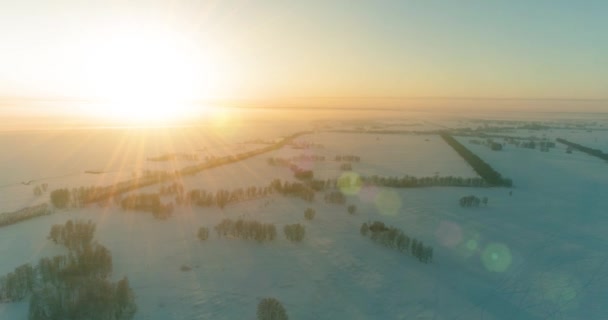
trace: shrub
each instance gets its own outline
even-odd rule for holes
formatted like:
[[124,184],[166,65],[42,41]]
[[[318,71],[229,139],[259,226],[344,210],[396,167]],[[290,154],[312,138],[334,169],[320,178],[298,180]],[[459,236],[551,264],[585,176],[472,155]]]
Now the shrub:
[[316,211],[314,209],[310,208],[308,208],[304,213],[305,219],[308,220],[313,220],[316,214]]
[[58,189],[51,192],[50,196],[52,204],[57,208],[61,209],[66,208],[69,203],[70,195],[70,193],[68,189]]
[[362,236],[366,236],[369,230],[369,227],[367,223],[363,223],[360,229],[360,232]]
[[356,213],[357,207],[354,205],[349,205],[347,209],[348,213],[351,214],[351,215]]
[[257,313],[257,320],[289,320],[285,309],[281,303],[277,299],[273,298],[265,298],[258,304]]
[[202,241],[207,240],[209,237],[209,229],[206,227],[200,227],[198,231],[198,238]]

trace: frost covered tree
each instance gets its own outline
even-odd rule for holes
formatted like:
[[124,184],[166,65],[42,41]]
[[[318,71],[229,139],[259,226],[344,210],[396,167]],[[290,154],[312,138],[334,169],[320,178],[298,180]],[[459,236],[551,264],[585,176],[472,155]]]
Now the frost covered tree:
[[209,237],[209,229],[206,227],[200,227],[198,231],[198,238],[202,241],[207,240]]
[[347,209],[348,213],[351,214],[355,214],[357,210],[357,207],[354,205],[349,205]]
[[360,229],[360,232],[362,236],[366,236],[369,230],[369,227],[367,223],[363,223]]
[[61,209],[65,208],[68,206],[70,199],[70,193],[68,189],[58,189],[51,192],[50,197],[52,203],[56,208]]
[[265,298],[258,304],[257,313],[257,320],[288,320],[288,316],[285,309],[281,303],[277,299],[273,298]]
[[307,208],[304,213],[305,219],[308,220],[313,220],[316,214],[316,212],[315,210],[311,208]]
[[284,227],[284,231],[286,238],[293,242],[300,242],[303,240],[305,233],[305,227],[302,225],[298,223],[299,224],[285,225]]

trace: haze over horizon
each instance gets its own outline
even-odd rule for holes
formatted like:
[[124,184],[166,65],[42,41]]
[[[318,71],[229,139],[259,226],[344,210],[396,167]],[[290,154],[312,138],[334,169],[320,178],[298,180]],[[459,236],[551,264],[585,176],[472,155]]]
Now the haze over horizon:
[[[202,100],[217,105],[248,107],[381,107],[419,109],[426,108],[601,111],[606,107],[608,82],[608,42],[604,38],[608,23],[602,14],[608,11],[608,4],[602,1],[571,2],[567,1],[473,1],[465,3],[438,1],[271,1],[262,3],[246,1],[136,1],[84,2],[65,0],[49,2],[0,0],[0,113],[22,116],[59,113],[99,116],[100,110],[69,106],[42,107],[31,102],[53,99],[107,101],[114,106],[102,112],[123,112],[126,105],[141,104],[160,109]],[[178,107],[183,114],[199,111],[196,107]],[[124,116],[133,117],[133,113],[146,107],[137,107]],[[167,112],[158,112],[153,117],[165,117]]]

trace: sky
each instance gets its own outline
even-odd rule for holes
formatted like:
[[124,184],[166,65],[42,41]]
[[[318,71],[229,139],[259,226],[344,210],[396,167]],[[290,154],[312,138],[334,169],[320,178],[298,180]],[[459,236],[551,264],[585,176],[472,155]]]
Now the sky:
[[189,100],[284,102],[301,101],[332,103],[339,100],[352,102],[428,98],[541,99],[608,100],[608,2],[599,0],[574,1],[550,0],[385,1],[333,0],[288,1],[284,0],[160,1],[0,0],[0,97],[7,99],[52,98],[126,100],[147,96],[160,101]]

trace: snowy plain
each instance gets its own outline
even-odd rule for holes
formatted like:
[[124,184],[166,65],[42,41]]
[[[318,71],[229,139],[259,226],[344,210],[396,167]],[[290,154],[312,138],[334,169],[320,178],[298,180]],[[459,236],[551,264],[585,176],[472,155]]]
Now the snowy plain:
[[[73,219],[94,220],[97,224],[96,239],[111,250],[114,263],[113,279],[128,276],[135,293],[138,310],[134,319],[254,319],[256,305],[263,297],[276,297],[284,304],[291,319],[605,319],[608,314],[608,200],[603,191],[608,184],[607,163],[578,151],[568,155],[563,145],[546,152],[508,146],[500,153],[469,142],[469,136],[456,138],[504,175],[513,179],[514,189],[438,187],[411,189],[365,188],[347,200],[358,207],[356,215],[347,214],[345,206],[324,203],[319,193],[313,203],[277,195],[227,206],[224,210],[194,207],[178,208],[173,216],[164,222],[147,213],[121,211],[118,207],[74,209],[0,228],[0,274],[5,274],[23,263],[35,263],[41,257],[63,253],[63,249],[45,239],[51,225]],[[274,178],[292,179],[289,169],[269,166],[265,160],[271,156],[296,156],[303,152],[321,155],[352,154],[361,156],[361,163],[353,163],[353,169],[360,174],[429,176],[434,174],[473,177],[475,172],[437,135],[388,135],[321,133],[298,138],[325,145],[323,149],[297,150],[289,147],[240,162],[202,172],[183,181],[186,189],[199,188],[210,190],[264,185]],[[424,265],[411,257],[375,244],[359,234],[360,224],[371,220],[382,220],[435,247],[435,262]],[[222,219],[244,217],[277,224],[280,236],[274,242],[261,244],[235,239],[218,238],[213,231],[209,240],[201,242],[195,237],[199,226],[212,227]],[[298,222],[306,225],[306,237],[302,243],[292,244],[281,233],[283,225]],[[0,304],[0,319],[27,319],[27,303]],[[457,199],[470,194],[489,197],[488,207],[460,208]],[[80,174],[50,182],[58,186],[89,185],[93,176]],[[332,177],[340,175],[336,162],[311,164],[313,171]],[[575,136],[565,131],[562,137],[577,142],[595,139],[584,131]],[[9,192],[23,193],[22,203],[34,201],[30,185]],[[308,206],[317,210],[315,220],[306,221],[302,213]],[[160,186],[151,186],[141,191],[157,191]],[[186,272],[179,270],[184,265],[193,269]]]

